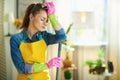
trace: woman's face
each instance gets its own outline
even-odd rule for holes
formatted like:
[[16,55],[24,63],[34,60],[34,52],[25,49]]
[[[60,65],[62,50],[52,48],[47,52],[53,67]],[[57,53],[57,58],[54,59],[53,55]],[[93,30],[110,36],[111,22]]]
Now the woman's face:
[[30,24],[38,31],[45,31],[47,29],[48,19],[46,11],[42,10],[37,14],[35,16],[31,15]]

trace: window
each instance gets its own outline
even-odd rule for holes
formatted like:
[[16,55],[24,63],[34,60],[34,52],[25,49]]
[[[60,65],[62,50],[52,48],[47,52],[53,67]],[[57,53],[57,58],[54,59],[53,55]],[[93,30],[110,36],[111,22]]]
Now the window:
[[73,28],[71,32],[71,34],[73,38],[72,38],[75,45],[99,45],[103,44],[102,45],[106,44],[107,32],[106,33],[107,29],[106,16],[107,12],[106,5],[107,5],[106,0],[77,0],[73,1],[73,7],[72,11],[73,23],[74,23]]

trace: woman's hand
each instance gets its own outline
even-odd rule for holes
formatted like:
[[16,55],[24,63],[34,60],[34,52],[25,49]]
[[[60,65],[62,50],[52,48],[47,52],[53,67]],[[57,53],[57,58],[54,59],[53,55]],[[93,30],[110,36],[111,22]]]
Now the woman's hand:
[[53,3],[54,2],[47,2],[45,3],[48,9],[48,15],[56,14],[55,13],[55,7]]
[[50,21],[53,28],[58,27],[57,29],[59,29],[58,25],[59,27],[59,22],[56,17],[55,12],[55,7],[53,3],[54,2],[47,2],[45,3],[48,9],[47,14],[48,14],[48,18]]
[[47,62],[47,66],[49,69],[53,67],[62,67],[62,60],[63,62],[62,58],[58,57],[54,57],[56,58],[53,58],[49,61]]

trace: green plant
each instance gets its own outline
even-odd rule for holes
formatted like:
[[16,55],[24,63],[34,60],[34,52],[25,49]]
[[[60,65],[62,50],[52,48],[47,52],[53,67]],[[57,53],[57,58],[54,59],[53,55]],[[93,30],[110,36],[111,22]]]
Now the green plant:
[[[69,24],[68,29],[67,27],[66,34],[68,35],[73,25],[73,23]],[[62,43],[62,44],[67,45],[67,40],[64,40]]]
[[103,49],[99,48],[98,50],[98,54],[96,55],[98,55],[98,59],[96,60],[87,60],[85,61],[85,65],[88,65],[90,69],[89,70],[90,73],[96,74],[100,74],[104,72],[105,71],[105,67],[103,66],[104,64],[104,53]]
[[95,66],[97,68],[102,67],[103,63],[104,62],[100,59],[98,59],[97,61],[96,59]]
[[64,74],[65,79],[71,79],[72,78],[72,74],[71,70],[66,70],[65,69]]
[[68,27],[68,28],[66,32],[67,35],[70,31],[71,29],[71,28],[73,25],[73,23],[71,23]]
[[92,60],[89,60],[85,61],[85,64],[89,66],[89,68],[94,68],[95,62]]
[[[72,77],[72,70],[73,70],[75,66],[73,66],[73,64],[69,56],[70,51],[74,51],[74,45],[68,42],[68,40],[66,40],[61,43],[64,45],[62,45],[66,53],[65,60],[63,60],[63,67],[62,68],[64,72],[64,78],[67,80],[71,79]],[[66,31],[67,37],[70,32],[73,25],[73,23],[69,24],[69,25]]]

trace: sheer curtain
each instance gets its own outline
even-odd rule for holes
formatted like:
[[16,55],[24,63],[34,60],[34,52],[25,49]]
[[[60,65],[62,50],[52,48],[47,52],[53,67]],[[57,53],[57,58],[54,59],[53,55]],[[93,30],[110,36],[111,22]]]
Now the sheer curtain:
[[4,17],[3,19],[4,9],[4,0],[1,0],[0,3],[0,80],[6,80],[6,70],[5,57],[4,46],[3,48],[4,44],[3,45],[4,42],[3,29],[3,21]]
[[119,33],[120,27],[119,29],[120,25],[120,14],[119,16],[120,12],[119,7],[120,1],[118,0],[108,0],[109,4],[108,5],[108,11],[109,9],[108,14],[108,18],[109,22],[108,20],[109,29],[108,27],[109,33],[109,40],[108,38],[109,42],[108,52],[109,56],[108,54],[108,60],[113,62],[114,68],[114,75],[110,76],[109,79],[110,80],[120,80],[120,75],[119,77],[120,73],[120,69],[119,71],[120,67],[120,31]]
[[[118,10],[118,17],[119,15],[118,20],[118,24],[119,22],[118,27],[119,28],[118,31],[119,29],[118,33],[119,41],[118,39],[119,43],[119,53],[118,51],[119,56],[118,59],[119,57],[118,62],[119,66],[118,64],[119,67],[117,68],[120,69],[120,14],[120,10]],[[118,3],[118,7],[120,7],[120,0]],[[118,74],[120,75],[120,70],[119,70]],[[120,76],[119,75],[119,79],[117,80],[120,80]]]

